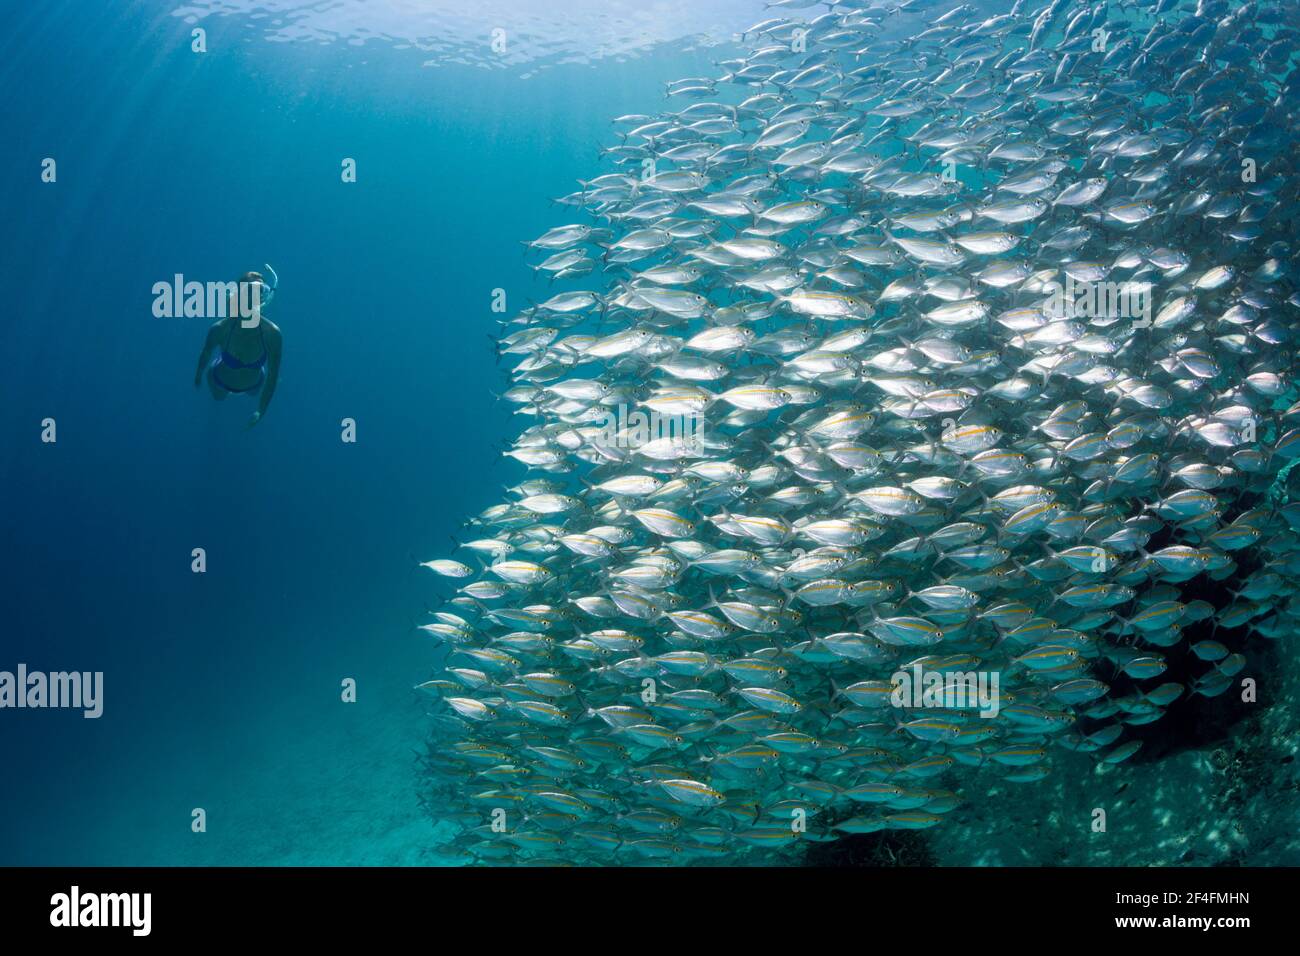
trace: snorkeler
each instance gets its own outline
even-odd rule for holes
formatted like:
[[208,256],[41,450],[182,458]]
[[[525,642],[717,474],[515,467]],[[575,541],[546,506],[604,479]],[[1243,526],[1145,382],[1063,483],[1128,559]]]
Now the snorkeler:
[[278,277],[268,263],[266,268],[272,279],[270,284],[257,272],[246,272],[238,282],[257,284],[251,316],[241,316],[236,292],[231,294],[227,316],[210,326],[197,366],[194,385],[199,387],[206,367],[208,384],[214,399],[223,400],[230,394],[260,394],[258,407],[245,427],[252,428],[262,418],[275,392],[282,353],[282,333],[275,324],[260,313],[270,301],[278,285]]

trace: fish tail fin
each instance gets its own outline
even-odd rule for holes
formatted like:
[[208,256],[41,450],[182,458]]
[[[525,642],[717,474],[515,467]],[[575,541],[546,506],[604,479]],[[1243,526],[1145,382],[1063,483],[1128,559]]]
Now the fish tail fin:
[[833,676],[828,678],[830,686],[830,692],[827,699],[829,703],[844,695],[844,690],[838,684]]
[[[705,746],[702,741],[695,741],[688,749],[693,755],[695,760],[701,763],[711,763],[716,757],[716,752]],[[720,725],[720,721],[714,721],[714,727],[708,732],[710,733]]]
[[823,455],[825,454],[825,447],[822,443],[819,438],[814,436],[811,430],[805,432],[800,436],[803,441],[812,446],[817,453]]
[[[962,457],[958,467],[954,475],[954,480],[961,481],[965,476],[974,466],[969,458]],[[967,487],[960,493],[965,495],[965,492],[970,490],[970,483],[966,481]],[[977,494],[983,494],[982,489],[978,488],[975,489]]]

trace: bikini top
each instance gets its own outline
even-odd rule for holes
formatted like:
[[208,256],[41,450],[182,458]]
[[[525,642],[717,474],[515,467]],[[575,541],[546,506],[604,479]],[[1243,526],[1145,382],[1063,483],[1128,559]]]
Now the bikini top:
[[227,338],[221,349],[221,363],[227,367],[234,369],[242,369],[265,368],[269,355],[265,343],[262,330],[258,330],[259,340],[262,346],[262,354],[257,360],[250,362],[241,361],[229,351],[227,347],[234,330],[233,324],[227,335]]

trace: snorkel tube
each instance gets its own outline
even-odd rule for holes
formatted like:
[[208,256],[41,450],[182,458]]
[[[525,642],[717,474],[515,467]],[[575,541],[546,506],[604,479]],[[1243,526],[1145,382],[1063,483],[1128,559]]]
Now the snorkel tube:
[[278,287],[278,276],[273,268],[268,263],[264,263],[264,266],[271,279],[269,285],[264,283],[267,290],[265,297],[260,304],[265,307],[271,302]]

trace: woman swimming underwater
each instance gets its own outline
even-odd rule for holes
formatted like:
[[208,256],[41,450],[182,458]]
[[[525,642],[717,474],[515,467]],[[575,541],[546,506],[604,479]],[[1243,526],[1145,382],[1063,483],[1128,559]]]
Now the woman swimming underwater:
[[237,293],[231,293],[226,317],[210,326],[196,369],[195,388],[200,386],[205,368],[210,391],[215,399],[223,400],[230,394],[259,394],[258,407],[245,427],[251,428],[261,420],[275,392],[282,353],[282,335],[280,329],[260,312],[273,298],[279,280],[272,268],[266,265],[272,280],[269,284],[259,272],[247,272],[239,280],[240,284],[254,283],[253,307],[247,316],[241,315]]

